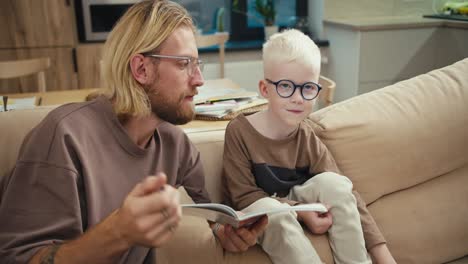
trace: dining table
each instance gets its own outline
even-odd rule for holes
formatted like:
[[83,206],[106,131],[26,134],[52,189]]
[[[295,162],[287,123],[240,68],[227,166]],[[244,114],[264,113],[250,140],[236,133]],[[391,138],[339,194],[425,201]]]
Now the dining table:
[[[86,89],[63,90],[40,92],[0,94],[0,96],[6,96],[10,99],[30,98],[35,97],[36,105],[35,107],[50,107],[59,106],[68,103],[79,102],[83,102],[89,99],[88,97],[99,92],[102,88],[84,88]],[[191,132],[189,133],[217,130],[224,130],[229,122],[228,120],[217,121],[207,120],[199,120],[195,119],[187,124],[179,126],[186,132]],[[205,80],[203,87],[207,87],[217,89],[240,89],[239,85],[231,80],[226,78],[221,79]]]

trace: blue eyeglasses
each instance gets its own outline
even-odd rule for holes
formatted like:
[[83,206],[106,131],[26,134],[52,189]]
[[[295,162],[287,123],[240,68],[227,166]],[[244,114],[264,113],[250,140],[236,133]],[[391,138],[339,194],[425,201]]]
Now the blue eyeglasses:
[[319,94],[319,93],[322,88],[319,84],[312,82],[307,82],[301,85],[296,84],[292,81],[283,79],[276,82],[274,82],[268,79],[265,79],[267,82],[276,86],[276,90],[279,96],[283,98],[288,98],[292,96],[295,92],[296,88],[300,88],[301,96],[306,100],[312,100],[316,98]]

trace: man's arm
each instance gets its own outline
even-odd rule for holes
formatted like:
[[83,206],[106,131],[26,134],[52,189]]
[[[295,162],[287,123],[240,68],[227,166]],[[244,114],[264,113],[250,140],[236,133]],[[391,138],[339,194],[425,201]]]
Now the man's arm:
[[129,244],[117,234],[111,224],[115,221],[115,212],[94,228],[87,232],[79,238],[75,240],[59,245],[49,246],[40,250],[37,254],[35,254],[29,263],[39,264],[54,263],[113,263],[117,262],[119,256],[129,249]]
[[121,208],[115,211],[99,224],[77,239],[58,246],[49,246],[37,252],[28,263],[115,263],[123,253],[136,244],[151,247],[159,247],[171,238],[181,218],[181,209],[179,203],[178,191],[166,184],[166,177],[163,173],[156,177],[149,177],[135,186],[126,198]]

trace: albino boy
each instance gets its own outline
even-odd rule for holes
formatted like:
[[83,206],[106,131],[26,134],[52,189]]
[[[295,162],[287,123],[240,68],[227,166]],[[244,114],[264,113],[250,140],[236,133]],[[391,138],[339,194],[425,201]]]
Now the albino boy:
[[266,208],[290,206],[300,203],[322,202],[331,208],[328,213],[304,212],[270,215],[268,227],[258,241],[274,263],[321,263],[320,259],[312,245],[305,235],[301,223],[314,234],[323,234],[328,232],[330,243],[336,263],[371,263],[368,251],[375,262],[382,263],[395,263],[375,222],[349,179],[341,175],[333,157],[326,147],[314,133],[308,116],[321,89],[318,83],[320,72],[320,51],[311,39],[297,30],[288,30],[274,35],[263,47],[264,79],[259,81],[259,91],[269,102],[268,109],[246,117],[241,115],[230,122],[226,132],[223,162],[224,171],[223,186],[227,202],[237,209],[247,212],[256,208]]

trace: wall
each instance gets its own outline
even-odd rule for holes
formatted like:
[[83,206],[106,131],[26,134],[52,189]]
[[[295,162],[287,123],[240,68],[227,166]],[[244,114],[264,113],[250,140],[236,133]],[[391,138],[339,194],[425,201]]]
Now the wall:
[[338,18],[366,17],[385,16],[395,16],[418,15],[436,13],[433,10],[433,2],[435,8],[438,9],[448,0],[368,0],[357,0],[353,1],[341,0],[325,0],[325,13],[324,15],[325,19]]
[[[357,0],[353,1],[345,0],[324,0],[324,19],[362,17],[402,16],[410,16],[434,13],[433,8],[439,9],[446,0]],[[258,51],[232,52],[226,52],[226,76],[232,79],[243,87],[252,90],[257,90],[258,79],[262,77],[261,61],[261,51],[257,50]],[[201,58],[208,62],[205,68],[205,78],[216,78],[217,74],[217,65],[209,65],[216,62],[217,54],[211,53],[209,54],[201,54]],[[322,74],[328,77],[327,67],[322,67]]]

